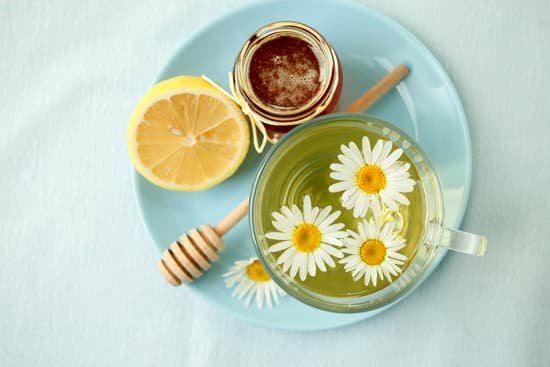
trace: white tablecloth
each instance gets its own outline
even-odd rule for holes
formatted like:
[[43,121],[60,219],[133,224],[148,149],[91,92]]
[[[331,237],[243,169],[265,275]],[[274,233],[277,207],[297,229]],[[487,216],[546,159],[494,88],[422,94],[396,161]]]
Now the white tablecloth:
[[484,233],[489,237],[489,251],[483,259],[450,254],[427,282],[402,303],[374,319],[337,330],[303,333],[270,330],[238,321],[187,292],[170,288],[158,275],[154,263],[159,254],[141,225],[134,196],[125,140],[126,123],[132,109],[164,63],[188,33],[247,0],[202,1],[22,1],[0,0],[0,235],[0,366],[501,366],[550,366],[550,282],[547,275],[550,258],[550,92],[550,7],[547,1],[438,1],[372,0],[368,4],[401,22],[427,44],[444,65],[456,85],[470,121],[474,160],[472,193],[463,228]]

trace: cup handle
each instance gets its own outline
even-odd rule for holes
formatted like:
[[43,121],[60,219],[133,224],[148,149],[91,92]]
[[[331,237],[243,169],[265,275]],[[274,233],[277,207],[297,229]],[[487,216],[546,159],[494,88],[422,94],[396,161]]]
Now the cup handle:
[[438,242],[437,246],[445,247],[451,250],[470,255],[483,256],[485,253],[487,245],[487,240],[484,236],[458,230],[443,228],[440,239]]

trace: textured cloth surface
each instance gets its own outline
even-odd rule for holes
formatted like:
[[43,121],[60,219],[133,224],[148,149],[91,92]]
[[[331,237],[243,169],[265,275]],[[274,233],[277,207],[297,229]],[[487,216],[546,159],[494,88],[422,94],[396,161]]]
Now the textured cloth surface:
[[300,333],[271,330],[241,322],[187,292],[175,292],[163,282],[153,264],[158,255],[139,219],[124,139],[127,120],[135,104],[165,62],[189,32],[247,1],[242,0],[112,1],[0,1],[0,169],[0,366],[357,366],[549,366],[550,312],[550,282],[546,279],[550,250],[549,184],[550,180],[550,75],[548,71],[550,24],[550,8],[547,1],[438,1],[372,0],[366,4],[396,19],[418,36],[437,56],[454,81],[470,121],[473,153],[473,186],[463,228],[484,233],[489,239],[489,251],[483,259],[450,254],[427,282],[403,302],[379,316],[353,326],[321,332]]

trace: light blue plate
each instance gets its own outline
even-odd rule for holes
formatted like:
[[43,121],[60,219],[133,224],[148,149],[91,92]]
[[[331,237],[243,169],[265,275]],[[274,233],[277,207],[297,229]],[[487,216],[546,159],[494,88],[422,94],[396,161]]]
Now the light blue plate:
[[[415,138],[431,159],[440,176],[443,190],[446,226],[460,226],[469,193],[471,174],[471,157],[469,133],[461,103],[451,82],[439,63],[426,47],[409,32],[397,23],[359,4],[333,1],[286,1],[254,4],[222,17],[190,36],[167,64],[159,76],[160,80],[183,74],[206,75],[227,88],[227,72],[231,70],[236,56],[245,40],[260,26],[279,20],[295,20],[311,25],[322,33],[334,47],[342,63],[344,75],[344,88],[339,107],[345,107],[382,77],[392,67],[405,61],[413,71],[402,84],[367,112],[393,123]],[[249,194],[259,157],[252,150],[245,162],[234,176],[212,189],[199,193],[180,193],[164,190],[151,184],[135,173],[135,187],[144,223],[160,252],[182,233],[195,226],[205,223],[214,224]],[[235,260],[247,258],[254,255],[248,228],[248,222],[244,220],[225,236],[226,250],[218,261],[206,274],[191,285],[178,288],[173,292],[193,292],[239,318],[269,327],[299,330],[325,329],[345,325],[369,318],[383,310],[354,314],[338,314],[317,310],[288,297],[271,311],[260,311],[251,306],[247,308],[239,301],[232,298],[221,277]],[[444,254],[432,266],[432,270],[438,265]],[[151,259],[152,267],[157,259]]]

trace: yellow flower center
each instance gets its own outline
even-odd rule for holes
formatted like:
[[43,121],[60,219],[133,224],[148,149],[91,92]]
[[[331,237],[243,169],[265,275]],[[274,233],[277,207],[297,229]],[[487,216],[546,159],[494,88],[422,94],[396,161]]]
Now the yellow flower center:
[[294,230],[292,236],[292,240],[297,249],[302,252],[312,252],[316,250],[319,246],[321,242],[321,233],[317,226],[313,224],[308,223],[304,223],[297,226]]
[[259,260],[255,260],[247,266],[247,274],[249,278],[250,279],[256,282],[266,282],[270,280],[269,276],[262,265]]
[[377,239],[369,239],[363,243],[360,249],[360,256],[363,261],[369,265],[380,265],[384,261],[386,254],[386,248],[383,242]]
[[373,165],[364,165],[358,172],[356,176],[356,182],[357,186],[367,193],[371,194],[375,194],[381,191],[386,185],[386,177],[383,171],[379,166]]

